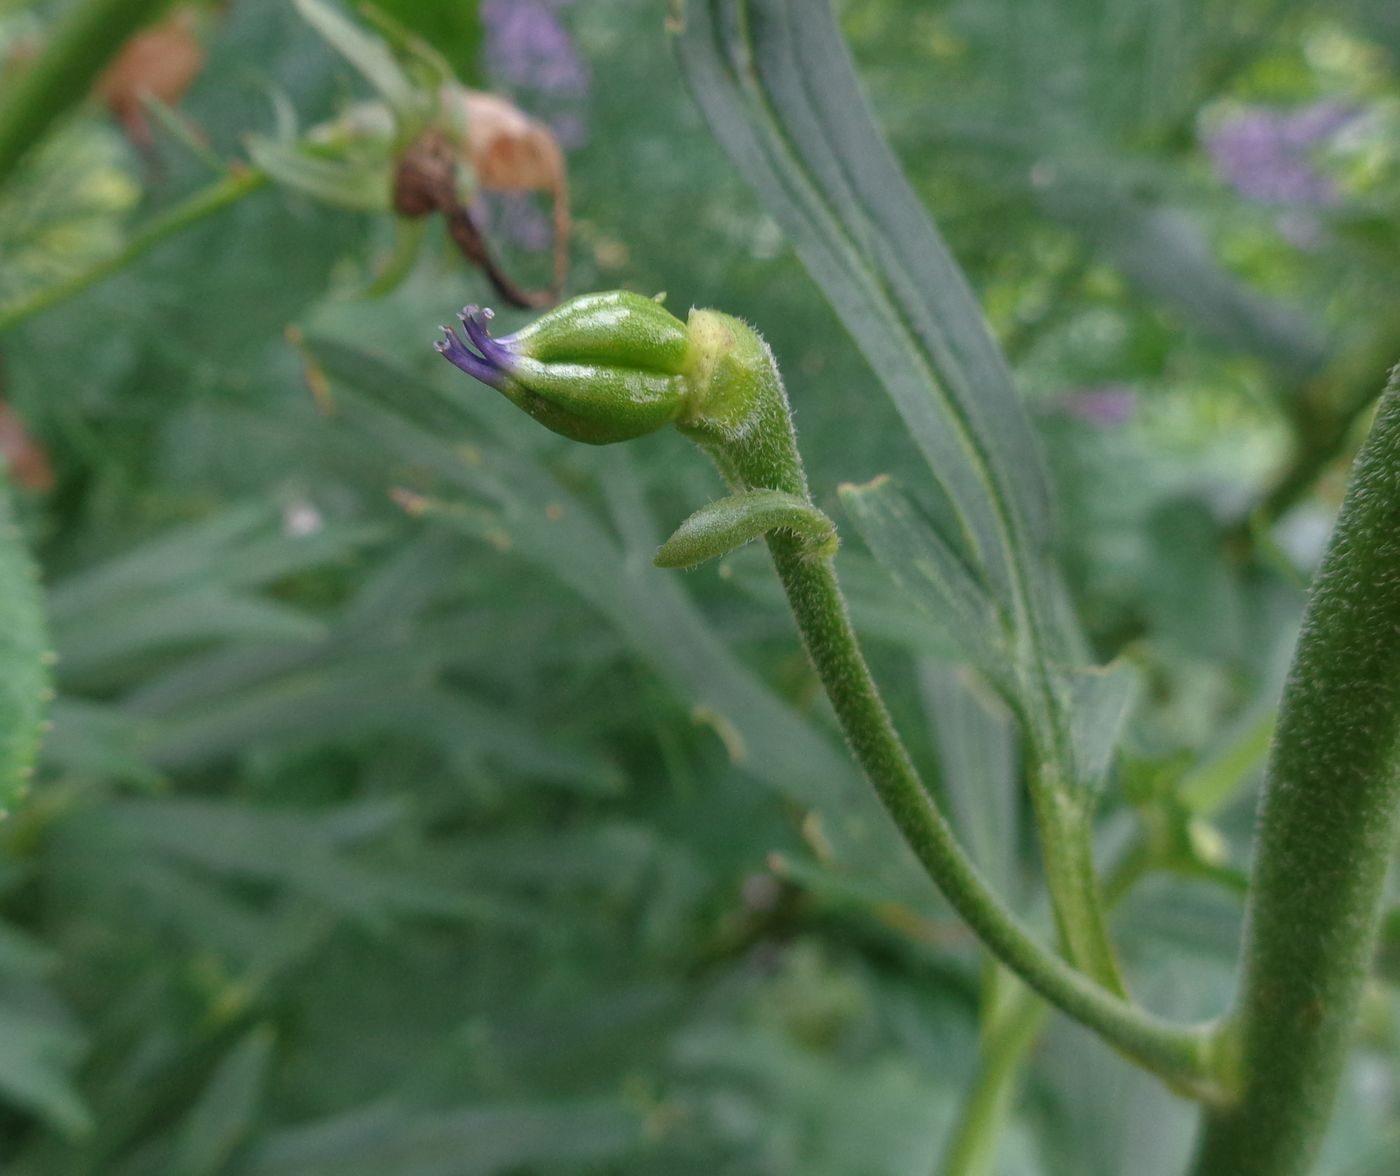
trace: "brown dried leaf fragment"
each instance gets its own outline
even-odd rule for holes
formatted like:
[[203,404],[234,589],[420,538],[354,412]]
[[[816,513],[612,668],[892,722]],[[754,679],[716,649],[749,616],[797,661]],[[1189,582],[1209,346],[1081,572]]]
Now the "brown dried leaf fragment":
[[154,164],[153,136],[145,103],[150,98],[170,107],[176,106],[203,69],[207,54],[198,36],[197,16],[193,7],[178,8],[166,19],[132,36],[119,51],[97,83],[96,91],[122,126],[131,142],[150,164]]
[[[450,235],[465,257],[483,270],[504,299],[520,307],[543,307],[556,302],[567,278],[569,240],[571,232],[566,169],[563,152],[550,129],[497,95],[454,86],[443,89],[442,102],[457,123],[466,125],[465,148],[437,129],[426,130],[401,156],[394,182],[394,209],[403,217],[418,218],[439,210],[446,219]],[[526,291],[500,268],[478,223],[458,197],[457,168],[460,162],[469,163],[482,190],[507,193],[546,192],[552,197],[554,232],[554,278],[548,291]]]

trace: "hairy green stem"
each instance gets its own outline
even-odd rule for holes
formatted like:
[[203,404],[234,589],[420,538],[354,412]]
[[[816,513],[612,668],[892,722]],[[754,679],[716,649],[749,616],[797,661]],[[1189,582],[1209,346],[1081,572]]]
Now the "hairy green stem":
[[471,306],[460,315],[466,342],[450,327],[436,346],[449,363],[490,386],[556,433],[597,444],[628,440],[673,424],[709,454],[732,491],[731,497],[693,514],[658,555],[662,563],[690,564],[763,532],[810,657],[857,760],[918,861],[996,957],[1039,993],[1147,1067],[1201,1098],[1215,1097],[1215,1034],[1210,1027],[1181,1026],[1147,1014],[1048,949],[1001,903],[961,847],[925,788],[897,734],[861,654],[833,569],[834,534],[810,500],[785,391],[771,352],[751,327],[720,311],[693,309],[684,326],[656,301],[622,291],[576,297],[503,341],[490,338],[486,314]]
[[160,13],[170,0],[82,0],[64,19],[39,57],[26,70],[9,92],[0,114],[0,185],[4,184],[29,150],[33,148],[56,121],[86,97],[100,72],[128,38]]
[[1261,807],[1241,987],[1231,1024],[1239,1097],[1209,1115],[1194,1168],[1198,1176],[1300,1176],[1311,1168],[1329,1117],[1377,937],[1385,874],[1400,831],[1400,430],[1400,380],[1393,376],[1357,465],[1329,548],[1319,572],[1283,698]]
[[1002,963],[1051,1003],[1154,1072],[1207,1098],[1213,1097],[1211,1030],[1173,1024],[1134,1007],[1045,949],[1025,926],[1000,902],[956,841],[948,823],[931,800],[895,730],[856,641],[830,559],[811,555],[793,536],[773,532],[767,541],[804,642],[855,756],[909,846],[952,905]]
[[268,178],[264,172],[241,166],[150,221],[131,236],[120,250],[52,285],[40,289],[0,306],[0,331],[7,329],[80,293],[126,267],[162,241],[233,204],[267,184]]

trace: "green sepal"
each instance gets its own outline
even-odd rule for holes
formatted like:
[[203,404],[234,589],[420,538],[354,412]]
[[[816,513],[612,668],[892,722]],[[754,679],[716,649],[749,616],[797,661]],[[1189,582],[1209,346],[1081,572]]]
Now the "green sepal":
[[639,370],[574,363],[545,364],[521,359],[501,388],[502,394],[546,427],[572,440],[593,444],[607,444],[629,440],[651,433],[675,420],[684,405],[687,390],[684,377]]
[[798,496],[774,490],[761,489],[735,494],[707,504],[684,521],[658,551],[654,559],[654,565],[664,568],[692,567],[728,552],[771,531],[786,531],[798,537],[811,555],[822,557],[833,556],[838,548],[836,529],[831,519],[808,501]]
[[626,290],[576,296],[519,331],[513,338],[513,347],[520,356],[546,363],[592,364],[675,375],[682,374],[688,369],[692,350],[686,325],[670,313],[659,301]]

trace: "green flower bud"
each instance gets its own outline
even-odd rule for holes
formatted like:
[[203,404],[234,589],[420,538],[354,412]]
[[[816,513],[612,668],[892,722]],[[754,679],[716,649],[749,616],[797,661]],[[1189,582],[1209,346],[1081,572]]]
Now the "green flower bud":
[[805,497],[806,488],[796,450],[786,397],[772,354],[757,333],[737,318],[711,310],[693,310],[684,325],[655,300],[625,291],[575,297],[513,335],[495,339],[488,332],[491,311],[469,306],[459,315],[467,341],[447,326],[437,348],[452,364],[495,389],[550,429],[574,440],[600,444],[632,439],[673,423],[710,453],[733,489],[767,488]]
[[436,349],[457,367],[499,391],[548,428],[574,440],[600,444],[626,440],[655,431],[683,414],[689,393],[688,373],[693,360],[686,327],[655,300],[627,292],[586,295],[570,300],[515,334],[494,340],[487,329],[492,312],[468,305],[459,316],[469,345],[449,327]]

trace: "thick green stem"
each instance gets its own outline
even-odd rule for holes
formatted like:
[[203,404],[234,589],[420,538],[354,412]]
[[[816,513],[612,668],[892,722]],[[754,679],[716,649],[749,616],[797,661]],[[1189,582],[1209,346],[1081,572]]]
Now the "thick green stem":
[[1281,707],[1261,809],[1240,994],[1232,1022],[1240,1097],[1209,1115],[1194,1170],[1200,1176],[1299,1176],[1309,1170],[1326,1127],[1376,940],[1386,871],[1400,831],[1400,598],[1400,383],[1393,377],[1357,466],[1310,602]]
[[924,788],[880,698],[858,645],[829,559],[814,556],[793,536],[774,532],[767,541],[807,649],[854,754],[907,843],[951,904],[1004,965],[1052,1004],[1093,1029],[1120,1050],[1161,1075],[1208,1098],[1213,1096],[1211,1033],[1209,1029],[1174,1025],[1132,1006],[1045,949],[1025,926],[1000,902],[957,843],[950,827]]
[[0,187],[4,184],[25,155],[66,112],[85,98],[102,69],[130,36],[159,14],[170,0],[84,0],[75,6],[55,31],[50,42],[11,89],[0,113]]
[[31,316],[61,303],[123,269],[165,239],[218,212],[264,186],[268,181],[266,174],[255,169],[238,168],[152,220],[131,236],[125,246],[115,253],[60,281],[0,306],[0,333]]

